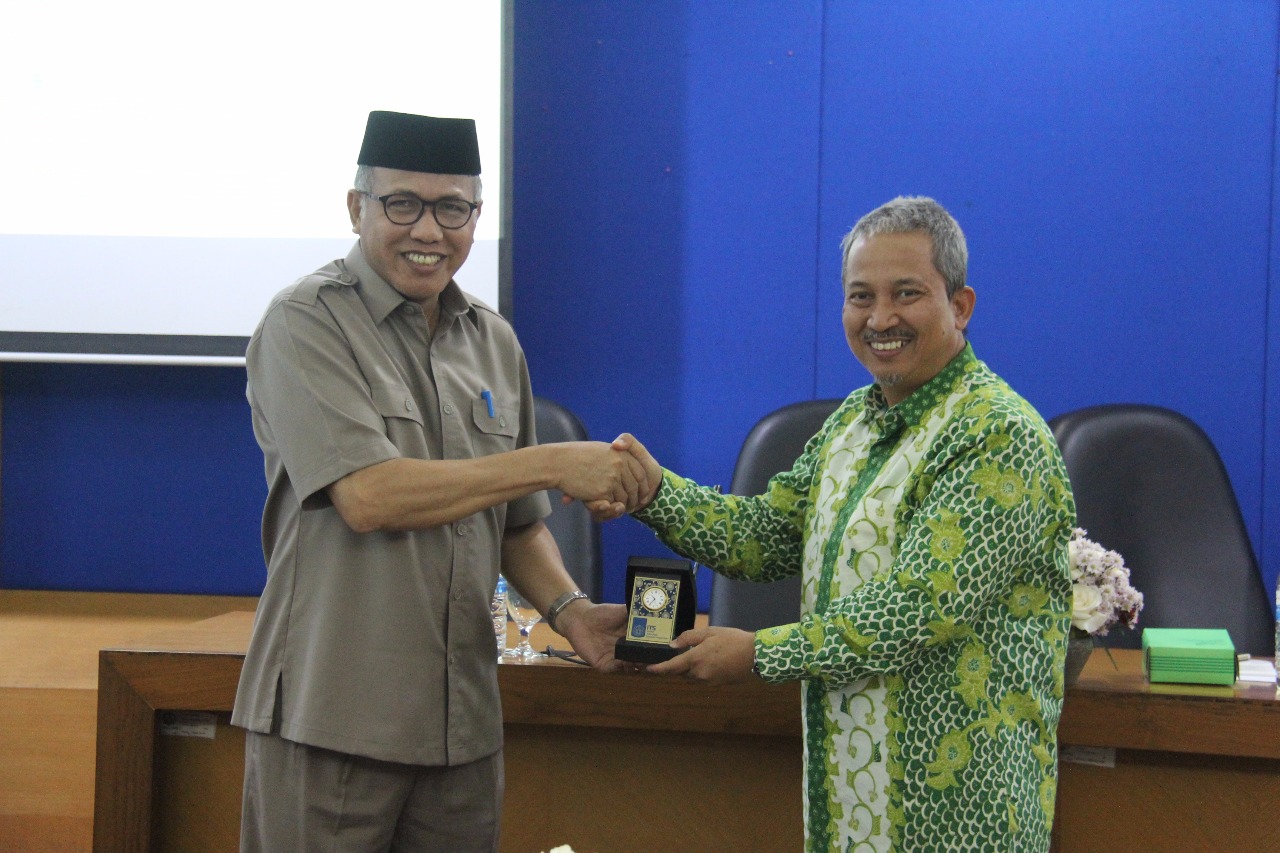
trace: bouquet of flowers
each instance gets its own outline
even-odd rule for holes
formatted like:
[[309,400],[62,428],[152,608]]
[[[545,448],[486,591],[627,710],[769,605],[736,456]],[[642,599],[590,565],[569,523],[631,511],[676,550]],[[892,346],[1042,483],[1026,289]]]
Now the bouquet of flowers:
[[1144,605],[1144,595],[1131,586],[1129,571],[1120,555],[1087,538],[1087,531],[1076,527],[1069,542],[1070,567],[1073,584],[1073,606],[1071,620],[1071,635],[1077,637],[1104,636],[1115,626],[1131,628],[1137,624],[1138,616]]

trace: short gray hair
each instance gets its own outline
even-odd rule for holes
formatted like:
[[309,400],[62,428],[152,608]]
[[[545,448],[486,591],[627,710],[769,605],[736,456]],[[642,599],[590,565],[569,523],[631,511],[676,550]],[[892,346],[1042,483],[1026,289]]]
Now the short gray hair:
[[[353,188],[364,193],[373,193],[373,171],[375,167],[370,165],[358,165],[353,182]],[[474,179],[474,196],[470,201],[477,202],[481,200],[483,191],[481,177],[477,175]]]
[[859,239],[887,233],[925,232],[931,238],[933,249],[933,264],[944,279],[948,298],[952,297],[965,286],[967,274],[967,245],[963,232],[954,218],[933,198],[900,196],[863,216],[842,240],[842,276],[847,264],[852,245]]
[[373,166],[363,164],[358,166],[353,182],[353,188],[364,193],[372,193],[373,189]]

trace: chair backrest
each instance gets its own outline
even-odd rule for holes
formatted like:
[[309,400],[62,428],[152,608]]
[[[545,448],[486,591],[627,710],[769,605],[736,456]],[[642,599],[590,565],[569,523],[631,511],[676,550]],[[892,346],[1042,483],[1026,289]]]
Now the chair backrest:
[[[1078,523],[1094,541],[1121,554],[1130,570],[1132,584],[1144,594],[1145,603],[1138,627],[1227,628],[1238,651],[1259,655],[1273,655],[1275,640],[1273,614],[1229,476],[1212,441],[1194,422],[1177,412],[1149,405],[1115,404],[1087,408],[1057,416],[1049,423],[1062,451],[1077,504]],[[1114,630],[1101,641],[1110,646],[1139,648],[1141,631]]]
[[[567,505],[560,503],[561,491],[548,490],[552,511],[545,521],[557,543],[567,569],[582,591],[599,602],[603,584],[603,562],[600,529],[581,502],[575,501]],[[548,399],[534,395],[536,425],[539,443],[543,444],[587,440],[588,434],[580,419],[565,407]]]
[[[820,399],[787,405],[763,417],[750,431],[739,453],[730,488],[731,493],[739,495],[757,495],[763,493],[771,476],[790,469],[801,454],[807,441],[817,433],[825,421],[843,401],[839,399]],[[756,583],[731,580],[713,574],[709,622],[713,625],[726,625],[750,631],[797,621],[800,615],[801,579],[797,576],[773,583]]]

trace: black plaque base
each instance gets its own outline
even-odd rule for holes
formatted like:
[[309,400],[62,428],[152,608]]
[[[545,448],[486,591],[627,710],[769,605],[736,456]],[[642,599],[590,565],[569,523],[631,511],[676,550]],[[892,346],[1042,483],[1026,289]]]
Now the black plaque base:
[[615,657],[619,660],[636,663],[647,664],[654,664],[663,662],[683,653],[686,649],[675,649],[668,646],[650,643],[630,642],[624,639],[619,639],[615,646]]

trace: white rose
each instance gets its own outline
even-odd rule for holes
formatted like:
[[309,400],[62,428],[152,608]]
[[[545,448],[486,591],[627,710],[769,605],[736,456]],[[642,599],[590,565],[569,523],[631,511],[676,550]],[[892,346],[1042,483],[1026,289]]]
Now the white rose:
[[1073,627],[1092,634],[1106,624],[1107,618],[1106,614],[1098,612],[1102,602],[1102,595],[1096,588],[1080,584],[1073,584],[1073,605],[1071,621]]

